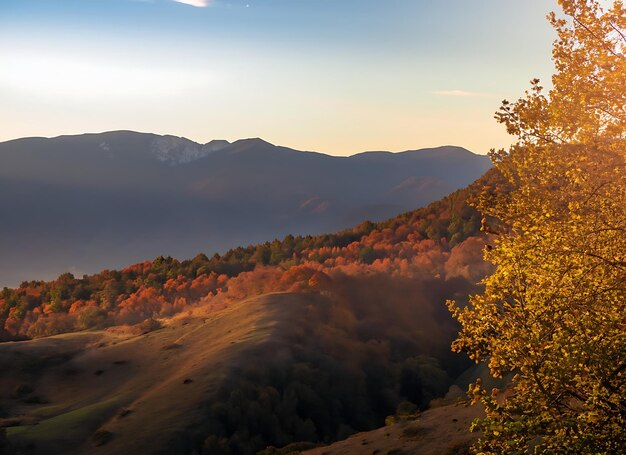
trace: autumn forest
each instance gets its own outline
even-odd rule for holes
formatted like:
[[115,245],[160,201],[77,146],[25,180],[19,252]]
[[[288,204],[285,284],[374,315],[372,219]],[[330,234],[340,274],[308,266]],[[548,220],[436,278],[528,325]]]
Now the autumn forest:
[[[201,455],[373,454],[626,454],[626,8],[621,0],[558,0],[546,19],[553,35],[551,80],[534,79],[517,100],[503,100],[494,117],[514,143],[492,149],[488,159],[453,145],[402,152],[367,152],[345,157],[298,151],[256,139],[199,143],[183,138],[122,131],[47,139],[32,138],[0,144],[0,158],[16,171],[0,175],[0,191],[9,188],[15,195],[0,194],[0,208],[72,195],[60,205],[76,215],[82,190],[106,208],[92,229],[75,228],[78,248],[60,247],[53,251],[69,264],[84,251],[91,251],[90,265],[106,254],[107,243],[128,215],[131,239],[120,239],[120,250],[151,251],[161,238],[187,251],[204,238],[203,226],[223,226],[223,242],[248,236],[250,244],[182,259],[168,255],[94,273],[62,273],[55,279],[30,279],[0,290],[0,454],[115,454],[126,453]],[[133,7],[167,8],[174,24],[181,11],[209,14],[252,14],[259,5],[224,1],[177,0]],[[54,249],[42,236],[46,225],[32,220],[51,215],[43,211],[0,222],[0,238],[30,239],[41,258]],[[490,100],[490,91],[436,90],[429,95],[451,97],[478,104]],[[264,21],[289,15],[289,10],[265,5]],[[50,223],[50,231],[67,241],[73,228]],[[417,208],[389,218],[415,197]],[[355,92],[376,103],[352,85],[339,105]],[[128,193],[135,203],[115,212]],[[395,32],[402,34],[402,20],[394,15]],[[243,221],[259,218],[259,232]],[[151,230],[149,242],[140,246],[144,229]],[[423,5],[425,14],[438,14],[436,7]],[[335,232],[322,226],[352,226]],[[356,31],[348,24],[345,37]]]

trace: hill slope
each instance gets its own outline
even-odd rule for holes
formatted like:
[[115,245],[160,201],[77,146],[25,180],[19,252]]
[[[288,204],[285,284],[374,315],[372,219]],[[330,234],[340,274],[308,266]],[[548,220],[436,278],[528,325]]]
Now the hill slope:
[[[428,410],[417,416],[368,432],[359,433],[329,446],[320,447],[302,452],[303,455],[336,455],[369,454],[418,455],[468,455],[471,443],[477,438],[478,434],[467,431],[473,420],[484,414],[478,406],[469,406],[467,402],[459,402],[454,404]],[[289,453],[286,449],[281,455]]]
[[[200,423],[202,404],[237,361],[244,361],[244,351],[255,344],[266,342],[276,330],[276,321],[289,316],[297,309],[297,301],[288,306],[275,304],[269,299],[260,298],[255,301],[241,303],[218,313],[184,320],[174,320],[165,327],[137,337],[125,332],[96,332],[65,335],[27,342],[0,344],[0,360],[4,371],[11,371],[11,375],[2,375],[2,389],[14,392],[12,396],[3,396],[0,405],[7,412],[30,424],[37,422],[34,426],[14,426],[9,428],[9,438],[16,450],[20,447],[32,453],[108,453],[159,453],[168,447],[175,453],[187,453],[193,444],[189,434],[191,427]],[[90,440],[100,428],[100,434],[116,436],[109,442],[97,449],[98,439]]]
[[[443,304],[448,297],[463,301],[490,268],[482,262],[483,237],[479,236],[480,216],[464,202],[468,197],[494,184],[494,172],[490,172],[476,183],[420,210],[406,213],[381,223],[368,223],[331,235],[295,237],[237,249],[209,258],[201,254],[185,262],[162,257],[116,271],[108,271],[78,279],[66,274],[49,283],[34,281],[0,292],[0,314],[4,338],[37,338],[30,341],[0,343],[0,426],[7,427],[8,440],[19,453],[115,453],[128,448],[143,453],[253,454],[269,445],[280,447],[302,441],[328,444],[357,432],[376,429],[400,406],[425,409],[431,400],[443,395],[468,367],[468,360],[448,350],[457,327]],[[83,329],[91,330],[45,338],[41,336]]]
[[0,287],[35,278],[50,279],[67,270],[79,275],[134,262],[159,255],[190,257],[200,251],[212,252],[286,235],[337,231],[367,219],[380,220],[431,202],[475,180],[490,166],[487,158],[457,147],[447,147],[398,153],[370,152],[348,157],[337,157],[279,147],[258,139],[241,140],[233,143],[215,141],[202,145],[183,138],[120,131],[49,139],[29,138],[0,143],[0,211],[4,214],[0,229]]
[[[138,336],[120,329],[106,332],[83,332],[23,342],[0,344],[0,365],[7,374],[0,376],[0,401],[0,410],[9,417],[0,421],[0,427],[7,426],[8,439],[16,453],[43,454],[193,453],[254,453],[269,444],[284,445],[301,440],[333,441],[354,431],[376,428],[401,399],[404,374],[434,375],[432,380],[417,385],[413,393],[423,393],[433,397],[444,392],[450,380],[432,356],[440,353],[449,336],[428,342],[414,333],[433,332],[432,304],[421,303],[421,311],[407,321],[402,306],[388,300],[376,308],[348,308],[341,297],[310,293],[281,293],[253,297],[215,312],[205,308],[190,317],[172,319],[166,326]],[[397,330],[407,330],[406,336],[370,323],[385,313]],[[363,320],[349,322],[359,311]],[[450,331],[449,324],[443,324],[441,330]],[[371,333],[364,338],[363,329]]]

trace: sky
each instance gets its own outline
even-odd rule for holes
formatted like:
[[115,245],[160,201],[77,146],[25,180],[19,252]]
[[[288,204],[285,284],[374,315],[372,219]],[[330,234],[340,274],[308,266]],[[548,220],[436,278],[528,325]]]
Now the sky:
[[481,154],[510,144],[512,139],[492,117],[503,99],[517,99],[529,86],[530,78],[539,77],[547,86],[552,72],[551,45],[555,35],[544,16],[557,8],[554,0],[53,0],[0,0],[0,141],[29,136],[52,136],[123,129],[181,136],[203,143],[215,139],[260,137],[275,144],[345,156],[367,150],[397,151],[444,145],[459,145]]

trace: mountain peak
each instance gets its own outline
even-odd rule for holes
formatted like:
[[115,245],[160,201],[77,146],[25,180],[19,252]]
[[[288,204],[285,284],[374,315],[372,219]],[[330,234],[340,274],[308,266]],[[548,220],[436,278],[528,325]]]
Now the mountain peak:
[[407,154],[417,154],[424,155],[441,156],[476,155],[480,155],[460,146],[450,145],[444,145],[442,146],[425,148],[412,150],[408,150],[400,153]]
[[205,156],[210,152],[203,150],[202,146],[185,138],[173,136],[158,136],[153,139],[151,146],[151,150],[157,160],[172,165],[184,164],[201,158]]
[[232,143],[228,148],[227,152],[230,154],[263,154],[271,150],[277,149],[277,146],[266,141],[260,138],[249,138],[245,139],[240,139]]
[[233,145],[237,145],[242,146],[240,145],[251,146],[274,146],[274,144],[272,144],[262,139],[262,138],[257,137],[255,138],[251,138],[241,139],[234,142]]
[[203,148],[208,150],[212,152],[215,152],[223,149],[227,147],[232,144],[229,141],[225,140],[218,140],[216,139],[204,144]]
[[151,150],[158,161],[164,162],[172,166],[189,163],[205,157],[227,147],[231,144],[225,140],[213,140],[203,145],[197,143],[183,137],[165,135],[167,136],[156,136],[152,142]]

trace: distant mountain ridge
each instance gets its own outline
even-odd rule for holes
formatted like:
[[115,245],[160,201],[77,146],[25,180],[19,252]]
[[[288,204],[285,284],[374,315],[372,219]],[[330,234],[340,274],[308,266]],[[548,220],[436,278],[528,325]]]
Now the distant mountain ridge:
[[260,139],[245,139],[232,142],[217,140],[202,145],[185,138],[127,131],[48,138],[26,138],[0,143],[0,209],[4,215],[0,228],[0,287],[35,278],[49,279],[65,271],[81,274],[119,266],[159,255],[190,257],[201,251],[211,253],[292,234],[332,232],[368,219],[376,221],[422,206],[474,181],[490,167],[489,158],[452,146],[402,152],[366,152],[347,157],[339,157],[276,146]]

